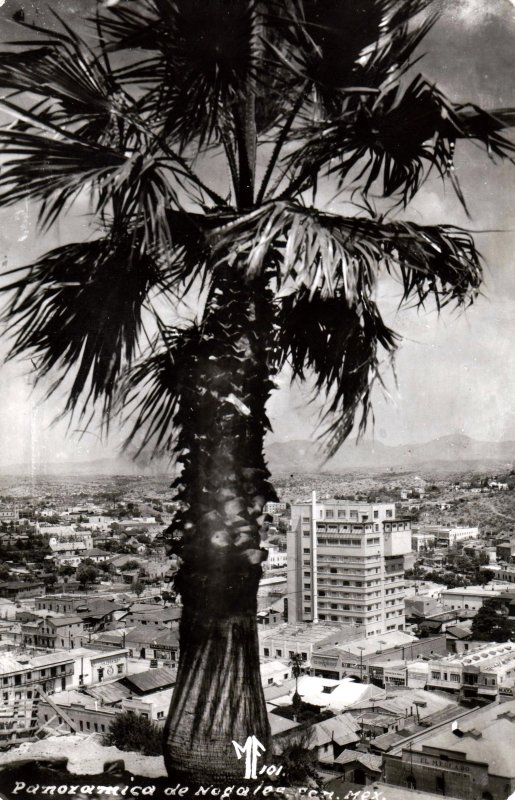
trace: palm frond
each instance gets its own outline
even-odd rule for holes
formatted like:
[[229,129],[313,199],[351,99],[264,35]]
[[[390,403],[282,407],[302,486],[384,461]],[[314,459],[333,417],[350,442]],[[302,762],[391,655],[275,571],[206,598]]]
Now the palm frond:
[[45,36],[43,47],[38,39],[12,43],[19,47],[23,46],[23,51],[5,52],[0,55],[0,86],[21,94],[28,92],[47,103],[45,109],[48,116],[58,124],[62,124],[80,134],[83,140],[117,146],[121,153],[125,149],[128,129],[130,129],[129,110],[134,108],[134,103],[116,82],[108,61],[101,60],[93,54],[83,40],[66,26],[65,33],[57,33],[38,28],[34,29]]
[[137,441],[138,453],[145,449],[149,444],[153,443],[153,454],[170,453],[177,434],[177,427],[174,423],[181,399],[195,384],[192,375],[198,355],[201,336],[197,326],[193,325],[186,329],[173,328],[161,326],[160,334],[153,343],[150,354],[142,358],[126,371],[121,384],[119,399],[124,414],[132,420],[131,428],[124,444],[125,448]]
[[400,77],[413,63],[417,49],[439,18],[441,12],[434,0],[406,0],[392,4],[389,12],[383,19],[380,35],[377,40],[362,56],[358,70],[361,82],[367,85],[379,87]]
[[[512,108],[490,113],[469,106],[455,105],[419,74],[403,92],[398,84],[391,87],[377,97],[362,97],[357,108],[348,109],[337,119],[315,125],[307,134],[307,139],[290,161],[298,170],[298,178],[287,191],[303,189],[313,176],[323,171],[336,175],[341,185],[345,179],[361,184],[365,195],[377,180],[382,178],[384,197],[399,195],[405,206],[420,188],[433,166],[443,178],[453,173],[453,160],[455,143],[458,139],[474,141],[485,147],[490,155],[502,158],[512,158],[515,148],[515,144],[500,133],[514,124],[515,114]],[[355,168],[360,171],[353,175],[351,171]]]
[[4,321],[9,324],[8,331],[15,339],[8,357],[13,358],[20,355],[31,356],[36,363],[38,376],[43,377],[52,371],[59,373],[53,389],[57,388],[67,374],[74,375],[66,410],[71,411],[77,407],[82,397],[85,409],[89,401],[104,397],[104,411],[109,410],[118,379],[125,364],[134,360],[140,331],[142,306],[151,288],[157,285],[160,277],[153,259],[143,252],[137,236],[120,239],[99,239],[90,242],[66,245],[50,252],[33,264],[23,276],[1,290],[15,293],[4,313]]
[[157,41],[160,31],[159,20],[156,6],[152,0],[139,0],[135,2],[127,2],[109,7],[102,16],[101,21],[102,29],[109,38],[107,49],[111,51],[130,49],[136,48],[146,50],[158,49]]
[[305,288],[313,295],[318,291],[325,298],[343,291],[349,302],[359,302],[373,291],[382,269],[398,277],[402,284],[404,301],[411,300],[422,306],[430,295],[441,308],[451,302],[461,306],[474,298],[478,292],[482,276],[481,262],[472,238],[466,231],[452,226],[425,226],[407,221],[388,221],[359,217],[347,217],[324,213],[290,203],[272,203],[219,229],[212,254],[232,252],[235,259],[245,255],[248,275],[257,274],[274,265],[278,288],[284,290],[291,286],[294,290]]
[[381,23],[387,10],[391,4],[390,0],[324,0],[303,0],[298,4],[302,16],[299,20],[301,27],[300,40],[304,42],[306,55],[305,72],[317,86],[326,103],[330,107],[334,89],[355,85],[355,70],[358,59],[364,50],[380,37]]
[[324,442],[328,458],[333,455],[352,431],[358,413],[361,408],[360,432],[364,432],[371,409],[371,391],[376,381],[381,380],[380,351],[391,361],[396,349],[398,338],[384,323],[374,301],[364,299],[356,304],[350,303],[343,293],[324,298],[318,290],[314,295],[304,288],[281,300],[278,315],[279,345],[282,361],[291,364],[292,380],[299,379],[303,381],[311,374],[315,379],[314,397],[327,398],[322,416],[329,424],[320,437]]
[[365,91],[377,88],[407,67],[413,53],[434,22],[436,14],[414,26],[413,20],[435,2],[432,0],[357,0],[294,0],[283,10],[283,24],[286,40],[292,44],[292,54],[289,58],[293,68],[316,87],[320,101],[319,116],[326,119],[341,114],[348,104],[348,87],[360,87]]
[[[151,95],[157,110],[164,120],[164,133],[176,139],[184,146],[195,137],[202,143],[212,140],[226,120],[248,94],[250,78],[255,74],[254,68],[258,43],[255,33],[256,21],[256,4],[254,0],[212,0],[208,3],[198,0],[154,0],[140,9],[135,4],[111,8],[101,23],[111,38],[111,46],[122,49],[130,47],[137,37],[141,36],[140,46],[155,52],[159,58],[153,57],[152,65],[159,83],[159,89]],[[120,77],[139,82],[143,68],[145,81],[149,78],[147,64],[134,64]]]
[[97,184],[125,165],[127,158],[108,148],[80,141],[74,137],[59,139],[45,135],[4,129],[0,131],[0,144],[7,159],[0,175],[0,206],[11,206],[21,200],[30,199],[50,202],[50,206],[47,210],[52,220],[59,211],[86,186]]

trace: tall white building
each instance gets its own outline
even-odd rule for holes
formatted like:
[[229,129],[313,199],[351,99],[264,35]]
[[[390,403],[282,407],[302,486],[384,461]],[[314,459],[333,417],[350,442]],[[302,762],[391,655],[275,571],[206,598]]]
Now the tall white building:
[[411,552],[411,525],[408,519],[395,519],[395,504],[354,502],[331,500],[318,503],[314,492],[312,501],[292,505],[292,525],[288,537],[288,619],[290,623],[311,622],[329,622],[364,626],[368,636],[404,629],[404,556]]

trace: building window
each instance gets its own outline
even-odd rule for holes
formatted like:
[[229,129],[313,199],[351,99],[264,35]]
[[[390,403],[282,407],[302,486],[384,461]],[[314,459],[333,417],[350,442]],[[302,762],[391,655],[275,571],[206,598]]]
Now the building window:
[[118,664],[117,667],[117,672],[118,674],[122,674],[123,672],[123,664]]
[[158,711],[157,714],[157,719],[163,719],[164,717],[164,712],[162,711]]
[[305,554],[309,554],[310,551],[309,548],[303,548],[303,553]]
[[432,671],[431,674],[431,678],[435,680],[440,680],[441,676],[441,673],[438,671]]
[[264,655],[265,657],[269,657],[270,653],[270,649],[265,647],[264,650]]

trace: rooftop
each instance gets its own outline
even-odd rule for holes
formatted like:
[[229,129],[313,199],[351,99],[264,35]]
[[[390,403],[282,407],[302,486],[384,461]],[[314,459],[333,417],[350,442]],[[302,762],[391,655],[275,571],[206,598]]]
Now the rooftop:
[[488,764],[489,773],[506,778],[515,778],[515,760],[513,756],[513,743],[515,739],[515,700],[500,705],[494,704],[478,709],[456,723],[447,723],[437,730],[412,743],[412,751],[421,753],[429,750],[441,750],[465,760]]
[[496,657],[500,659],[507,657],[511,659],[515,657],[515,643],[509,642],[500,644],[493,643],[482,645],[473,650],[469,650],[459,654],[451,654],[447,656],[443,656],[437,661],[442,662],[450,665],[454,664],[459,665],[476,665]]
[[350,714],[342,714],[317,723],[312,726],[312,742],[315,746],[319,747],[334,741],[337,745],[349,745],[359,741],[359,735],[357,735],[360,725]]
[[500,591],[500,587],[495,587],[487,588],[479,585],[477,586],[460,587],[449,589],[442,589],[443,593],[455,595],[474,595],[486,597],[492,597],[495,593]]
[[417,641],[417,637],[413,636],[402,631],[392,631],[381,635],[362,639],[340,645],[338,649],[355,655],[359,657],[362,652],[363,656],[379,653],[384,650],[405,646]]
[[49,621],[56,627],[61,627],[65,626],[70,625],[82,624],[83,620],[80,616],[62,616],[52,615],[45,618]]
[[119,681],[119,680],[108,683],[104,683],[86,688],[86,693],[91,697],[99,701],[105,705],[115,705],[120,703],[122,699],[129,697],[131,694],[131,690]]
[[175,685],[176,679],[176,673],[167,667],[163,667],[156,669],[151,669],[141,673],[126,676],[123,680],[124,684],[139,695],[157,691]]
[[297,625],[282,624],[268,630],[259,628],[259,640],[276,639],[294,639],[299,645],[306,644],[315,644],[331,637],[339,633],[341,629],[335,626],[327,626],[320,625],[316,626],[310,625],[303,626]]
[[[363,684],[355,682],[348,677],[341,680],[326,679],[307,675],[302,675],[298,680],[298,692],[304,703],[321,708],[339,712],[364,702],[366,700],[374,701],[385,697],[385,691],[372,684]],[[290,706],[295,689],[294,685],[291,691],[287,692],[287,685],[282,686],[283,694],[274,698],[273,702],[275,706]]]
[[15,655],[11,653],[4,653],[0,655],[0,675],[20,671],[29,670],[34,667],[43,668],[57,664],[67,662],[74,662],[74,657],[68,652],[61,651],[58,652],[35,656],[20,653]]

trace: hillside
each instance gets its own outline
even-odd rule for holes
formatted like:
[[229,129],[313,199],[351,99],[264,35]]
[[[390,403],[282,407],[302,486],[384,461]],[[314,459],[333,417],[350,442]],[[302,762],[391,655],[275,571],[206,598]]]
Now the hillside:
[[[266,449],[271,474],[314,473],[324,472],[336,474],[362,470],[382,472],[393,469],[404,471],[456,472],[510,470],[515,462],[515,441],[499,442],[478,441],[459,434],[441,437],[424,443],[390,446],[378,441],[364,440],[357,443],[354,439],[347,441],[333,458],[325,462],[318,443],[307,440],[293,440],[280,442],[268,441]],[[89,476],[96,475],[147,476],[170,475],[174,471],[167,459],[152,460],[140,458],[135,462],[129,456],[91,461],[41,463],[36,465],[18,464],[0,466],[0,475],[27,475],[32,474],[52,476],[65,475]]]
[[274,473],[316,472],[321,470],[332,473],[346,472],[365,468],[380,471],[395,468],[410,471],[420,469],[452,472],[456,471],[504,469],[511,467],[515,459],[515,441],[499,442],[478,441],[460,434],[453,434],[423,443],[391,446],[378,441],[367,440],[346,442],[334,457],[325,463],[318,445],[310,441],[298,440],[270,443],[267,448],[270,470]]

